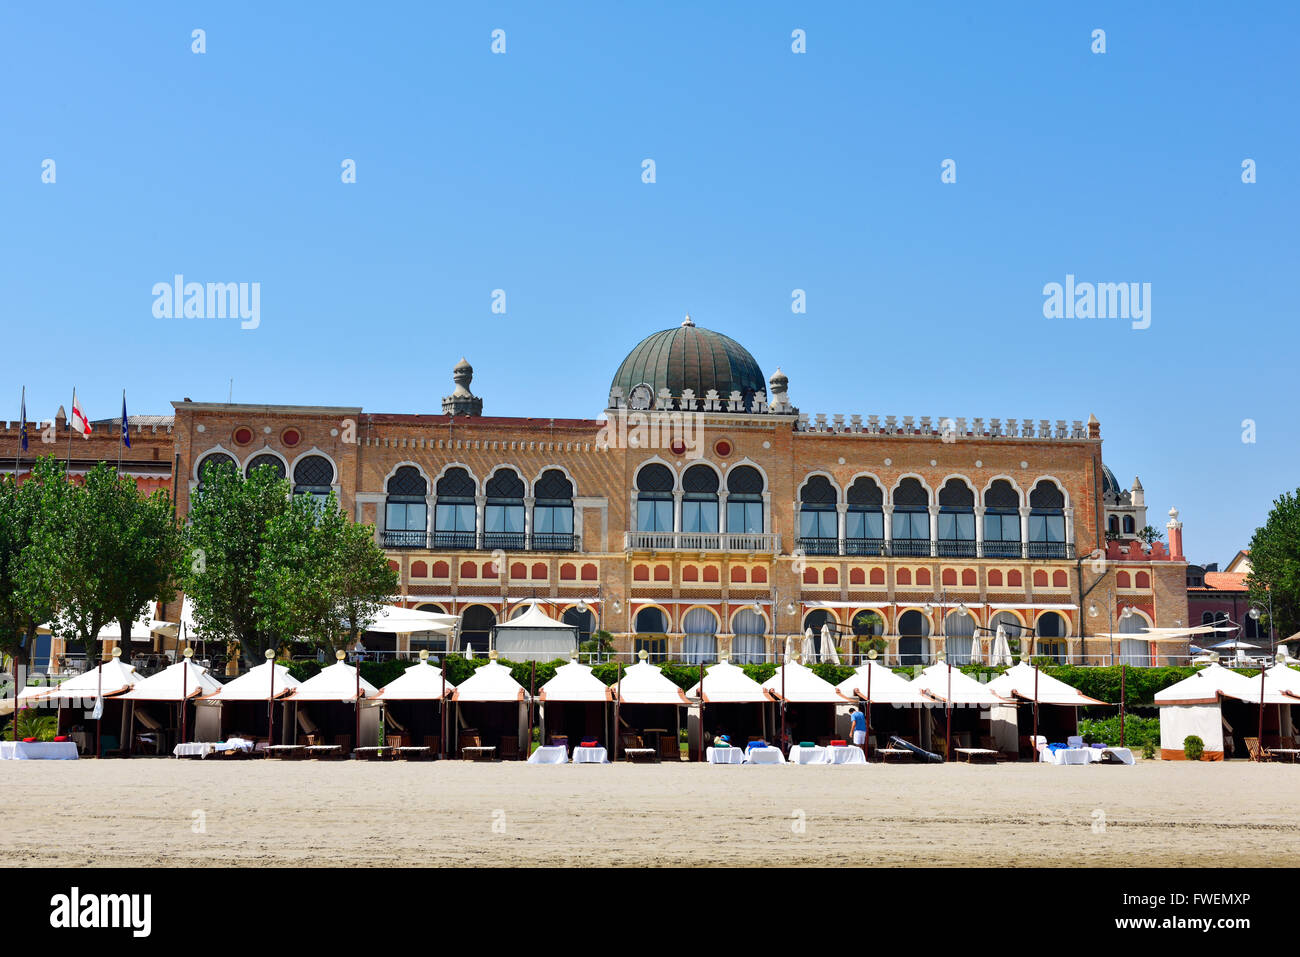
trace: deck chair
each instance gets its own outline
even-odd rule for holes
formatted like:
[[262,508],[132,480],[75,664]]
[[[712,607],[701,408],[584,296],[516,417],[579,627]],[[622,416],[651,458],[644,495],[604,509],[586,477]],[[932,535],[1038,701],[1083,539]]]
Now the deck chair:
[[1247,748],[1251,760],[1261,762],[1272,761],[1273,757],[1266,749],[1262,747],[1258,738],[1254,737],[1245,737],[1243,740]]
[[678,741],[675,735],[661,735],[659,742],[659,756],[660,760],[665,760],[680,761],[680,750]]
[[499,755],[502,760],[518,760],[520,756],[520,750],[517,736],[509,735],[502,737],[498,751]]
[[640,735],[625,733],[620,736],[622,755],[624,759],[630,762],[654,762],[658,756],[654,749],[646,747]]

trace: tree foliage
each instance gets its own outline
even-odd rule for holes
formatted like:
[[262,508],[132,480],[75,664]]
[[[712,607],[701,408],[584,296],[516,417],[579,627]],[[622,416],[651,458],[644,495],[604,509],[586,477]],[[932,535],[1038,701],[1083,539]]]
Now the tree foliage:
[[1267,614],[1271,598],[1274,632],[1281,641],[1300,629],[1300,489],[1295,493],[1285,492],[1275,501],[1264,525],[1255,531],[1249,546],[1251,570],[1246,579],[1250,601],[1264,610],[1265,614],[1260,621],[1261,627],[1268,627]]

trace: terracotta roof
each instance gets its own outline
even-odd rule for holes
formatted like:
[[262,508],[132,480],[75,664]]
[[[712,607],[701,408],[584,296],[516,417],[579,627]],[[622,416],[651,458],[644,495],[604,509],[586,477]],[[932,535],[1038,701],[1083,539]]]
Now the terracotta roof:
[[1205,587],[1191,587],[1188,591],[1237,591],[1244,592],[1248,590],[1245,581],[1246,573],[1214,572],[1205,572],[1204,577]]

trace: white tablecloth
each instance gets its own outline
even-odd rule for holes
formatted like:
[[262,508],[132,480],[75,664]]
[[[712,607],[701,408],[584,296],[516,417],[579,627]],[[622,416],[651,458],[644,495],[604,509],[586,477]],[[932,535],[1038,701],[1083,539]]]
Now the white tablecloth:
[[789,758],[790,763],[799,765],[827,763],[826,758],[827,749],[819,746],[805,747],[795,745],[790,749]]
[[527,763],[538,764],[565,764],[569,761],[567,750],[564,746],[542,746],[535,750],[530,756]]
[[708,763],[717,764],[742,764],[744,759],[744,752],[739,748],[733,746],[724,748],[708,747],[706,753]]
[[862,748],[855,746],[831,746],[826,749],[825,764],[867,764],[866,758]]
[[1090,758],[1093,763],[1101,763],[1105,754],[1111,754],[1122,763],[1128,765],[1133,765],[1135,762],[1131,750],[1127,748],[1113,747],[1108,747],[1104,749],[1090,748]]
[[218,750],[215,742],[190,742],[188,743],[179,743],[174,747],[173,752],[174,756],[183,757],[197,756],[205,758],[209,753]]
[[0,760],[70,760],[79,759],[75,742],[23,742],[5,741],[0,743]]
[[1040,753],[1043,761],[1057,765],[1085,765],[1092,762],[1091,749],[1085,748],[1062,748],[1053,752],[1049,749],[1045,749]]
[[777,764],[786,763],[785,757],[777,747],[769,745],[765,747],[747,749],[744,759],[744,763],[755,764]]
[[573,750],[573,763],[609,763],[607,751],[604,747],[586,748],[576,746]]

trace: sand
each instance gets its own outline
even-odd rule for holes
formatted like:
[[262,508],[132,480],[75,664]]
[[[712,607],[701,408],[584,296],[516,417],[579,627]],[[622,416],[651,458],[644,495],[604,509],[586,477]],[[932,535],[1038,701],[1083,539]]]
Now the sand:
[[613,865],[930,865],[1155,866],[1270,865],[1293,861],[1300,847],[1291,804],[1300,786],[1300,766],[1139,761],[1134,767],[1060,767],[1030,764],[913,766],[528,765],[524,764],[308,762],[137,759],[65,762],[0,762],[0,785],[6,798],[0,833],[9,865],[195,866],[216,863],[244,866]]

